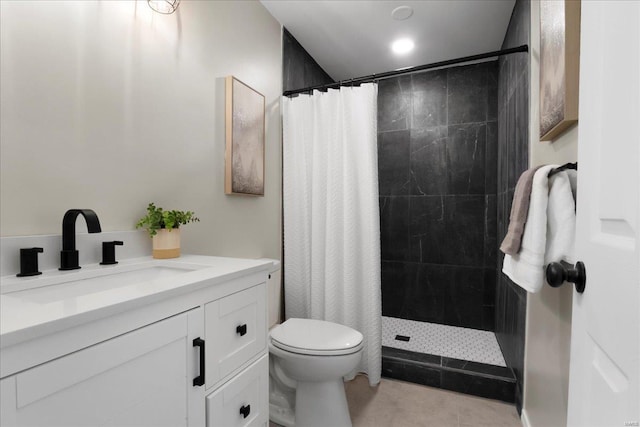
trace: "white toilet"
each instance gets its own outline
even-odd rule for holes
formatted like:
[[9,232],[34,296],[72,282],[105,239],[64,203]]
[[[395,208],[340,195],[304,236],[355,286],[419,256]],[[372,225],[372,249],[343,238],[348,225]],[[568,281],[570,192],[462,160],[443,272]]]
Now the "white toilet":
[[277,326],[270,332],[269,339],[270,365],[270,420],[286,427],[327,427],[350,427],[351,423],[344,388],[343,377],[353,371],[360,362],[363,344],[363,335],[354,329],[334,323],[318,320],[292,318]]

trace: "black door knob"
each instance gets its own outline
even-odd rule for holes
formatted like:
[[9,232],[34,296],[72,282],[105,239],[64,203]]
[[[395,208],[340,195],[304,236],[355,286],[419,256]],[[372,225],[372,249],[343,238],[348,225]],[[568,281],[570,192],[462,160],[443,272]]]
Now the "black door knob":
[[560,263],[555,262],[547,265],[546,270],[546,279],[550,286],[555,287],[559,287],[566,281],[570,282],[575,284],[575,288],[578,293],[583,293],[586,285],[586,272],[584,264],[581,262],[577,262],[574,267],[564,265]]

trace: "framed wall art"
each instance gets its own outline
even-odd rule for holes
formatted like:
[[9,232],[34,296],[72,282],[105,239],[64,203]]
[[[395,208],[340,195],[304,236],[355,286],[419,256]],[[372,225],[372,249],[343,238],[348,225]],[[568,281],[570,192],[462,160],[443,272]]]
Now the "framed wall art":
[[552,141],[568,128],[578,121],[579,62],[580,14],[580,0],[542,0],[540,4],[540,108],[540,141]]
[[227,76],[226,81],[226,139],[225,162],[225,194],[234,194],[260,196],[264,196],[264,184],[265,126],[265,100],[264,96],[233,76]]

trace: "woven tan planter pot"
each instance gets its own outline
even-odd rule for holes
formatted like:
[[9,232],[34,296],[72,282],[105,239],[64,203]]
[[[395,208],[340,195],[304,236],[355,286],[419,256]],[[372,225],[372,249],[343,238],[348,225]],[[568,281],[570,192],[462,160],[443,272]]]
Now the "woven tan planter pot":
[[152,238],[153,248],[152,252],[153,258],[160,259],[167,259],[180,257],[180,229],[174,229],[169,230],[165,229],[158,230],[157,234]]

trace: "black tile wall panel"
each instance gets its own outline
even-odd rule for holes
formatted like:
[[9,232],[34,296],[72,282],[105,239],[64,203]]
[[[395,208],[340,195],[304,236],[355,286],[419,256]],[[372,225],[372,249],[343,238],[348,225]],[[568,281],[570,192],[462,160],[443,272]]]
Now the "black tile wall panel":
[[[516,183],[521,173],[528,168],[529,132],[529,56],[526,52],[500,57],[499,64],[497,95],[497,136],[497,245],[499,246],[507,230],[512,199]],[[517,382],[515,404],[520,412],[522,402],[526,307],[526,292],[512,282],[501,271],[504,255],[498,251],[496,259],[497,276],[495,302],[495,332],[507,364],[513,370]],[[516,0],[511,19],[501,48],[509,48],[529,43],[530,17],[530,2],[526,0]]]
[[410,219],[409,212],[409,198],[400,196],[380,196],[379,203],[380,210],[381,234],[381,258],[385,260],[406,261],[410,259],[409,236],[409,223]]
[[451,275],[450,269],[444,266],[403,262],[396,262],[382,261],[382,269],[383,315],[394,317],[408,318],[416,320],[440,323],[444,316],[444,301],[445,295]]
[[404,312],[404,303],[410,287],[404,285],[411,280],[412,274],[410,270],[413,264],[409,263],[399,262],[382,261],[381,269],[382,289],[383,298],[382,299],[382,314],[385,316],[400,317],[400,313]]
[[448,131],[447,157],[448,165],[448,185],[451,194],[485,194],[485,162],[486,132],[487,128],[486,123],[478,123],[462,124],[449,126]]
[[333,83],[334,81],[317,63],[311,56],[289,32],[285,27],[283,30],[283,91],[300,89],[321,84]]
[[409,209],[409,225],[411,259],[416,262],[451,265],[468,266],[482,266],[484,250],[485,206],[485,196],[467,195],[458,196],[431,196],[411,197]]
[[482,266],[483,262],[485,211],[485,197],[480,195],[445,196],[445,212],[447,237],[442,243],[449,264],[453,264],[469,266]]
[[449,371],[443,373],[441,379],[439,388],[465,393],[492,399],[501,400],[507,402],[514,402],[514,391],[515,385],[513,382],[501,381],[496,381],[492,378],[478,375],[472,376],[459,372]]
[[[411,195],[443,195],[448,193],[448,171],[447,156],[448,130],[447,126],[438,126],[421,129],[413,129],[410,133],[410,163]],[[378,144],[380,144],[380,138],[378,138]]]
[[449,258],[447,250],[451,245],[447,238],[447,228],[448,218],[445,212],[445,196],[422,196],[410,198],[409,217],[409,240],[411,255],[411,259],[416,262],[438,264],[448,264],[447,259]]
[[484,239],[483,237],[484,245],[484,266],[487,267],[495,268],[497,261],[497,201],[497,197],[494,193],[485,195],[484,210],[485,208],[484,217]]
[[378,83],[378,96],[377,127],[378,132],[383,132],[395,130],[405,130],[409,129],[411,120],[412,107],[411,76],[404,76],[396,78],[383,80]]
[[438,71],[416,74],[412,76],[412,107],[413,107],[411,128],[420,129],[436,126],[447,125],[447,70],[438,70]]
[[483,64],[467,66],[456,67],[448,69],[448,124],[483,122],[487,120],[488,101],[487,100],[488,91],[487,82],[487,66]]
[[305,62],[306,52],[286,29],[283,32],[283,90],[293,90],[308,87],[305,81]]
[[459,267],[451,270],[451,279],[445,297],[445,323],[470,328],[481,329],[485,322],[483,321],[484,307],[482,303],[484,295],[484,269],[476,267],[471,267],[463,268]]
[[491,121],[487,122],[486,135],[485,164],[485,194],[497,194],[498,160],[498,121]]
[[395,195],[408,195],[411,188],[410,153],[410,131],[406,130],[383,132],[378,134],[378,166],[379,194],[382,196]]
[[404,361],[400,359],[394,359],[383,358],[382,367],[382,376],[386,377],[419,384],[439,388],[441,387],[441,370],[437,368],[432,368],[424,365]]
[[[495,327],[495,299],[487,299],[485,295],[495,296],[496,237],[497,228],[498,124],[497,120],[498,92],[498,61],[421,73],[380,81],[378,88],[378,155],[383,269],[383,313],[390,316],[490,330]],[[493,273],[494,282],[487,281],[485,270]]]
[[498,106],[498,93],[499,71],[499,61],[494,61],[487,71],[487,121],[493,121],[497,120]]

